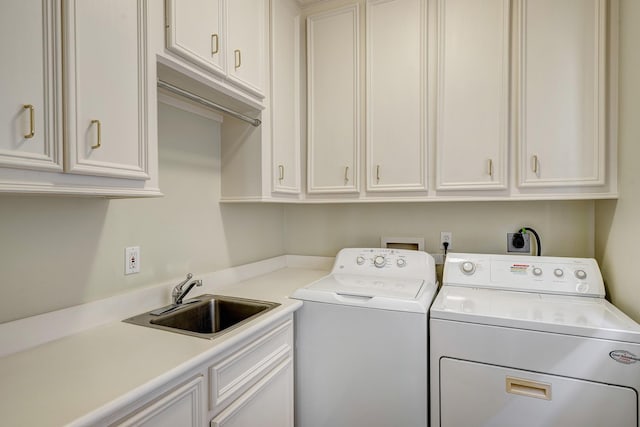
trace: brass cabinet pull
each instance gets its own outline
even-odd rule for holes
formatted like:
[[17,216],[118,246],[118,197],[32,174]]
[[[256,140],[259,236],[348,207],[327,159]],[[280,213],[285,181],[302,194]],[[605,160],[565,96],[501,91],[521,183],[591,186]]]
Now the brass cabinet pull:
[[536,175],[538,172],[538,167],[539,169],[538,163],[538,159],[537,155],[533,155],[532,158],[532,170]]
[[284,166],[282,165],[280,165],[278,166],[279,170],[279,181],[283,181],[284,179]]
[[29,111],[30,116],[29,121],[29,133],[25,135],[24,134],[24,138],[29,139],[34,137],[35,133],[35,123],[34,112],[34,108],[32,104],[24,104],[23,107],[24,109],[28,109]]
[[377,165],[376,168],[376,183],[379,183],[380,179],[380,165]]
[[241,51],[238,49],[237,48],[234,52],[235,58],[235,69],[237,69],[241,67]]
[[488,173],[490,177],[493,177],[493,164],[492,159],[489,159],[488,162]]
[[90,147],[93,149],[97,149],[101,147],[101,124],[100,120],[91,120],[91,124],[96,124],[97,126],[97,144]]
[[212,48],[211,54],[214,55],[218,53],[219,53],[219,38],[218,34],[212,34],[211,37],[211,50]]
[[346,166],[345,169],[344,178],[345,184],[349,182],[349,178],[348,174],[349,170],[349,166]]

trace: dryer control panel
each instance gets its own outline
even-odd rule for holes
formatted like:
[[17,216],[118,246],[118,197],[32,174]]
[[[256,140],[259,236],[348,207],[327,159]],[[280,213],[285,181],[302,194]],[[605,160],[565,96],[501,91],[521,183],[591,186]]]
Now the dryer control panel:
[[504,255],[450,253],[445,262],[443,281],[443,285],[451,285],[556,294],[580,295],[598,297],[604,297],[605,291],[600,269],[594,259],[581,258]]
[[344,274],[404,278],[435,278],[435,263],[433,257],[425,252],[399,249],[375,248],[345,248],[338,253],[332,270],[333,274]]

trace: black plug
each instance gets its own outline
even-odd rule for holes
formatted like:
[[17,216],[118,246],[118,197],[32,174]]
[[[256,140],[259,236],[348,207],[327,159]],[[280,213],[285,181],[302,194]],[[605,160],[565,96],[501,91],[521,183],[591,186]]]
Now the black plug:
[[524,247],[525,245],[525,240],[523,235],[522,232],[518,232],[514,234],[512,238],[512,246],[515,248],[520,249]]
[[442,244],[444,248],[444,256],[446,257],[449,244],[449,242],[445,241],[446,242],[442,242]]

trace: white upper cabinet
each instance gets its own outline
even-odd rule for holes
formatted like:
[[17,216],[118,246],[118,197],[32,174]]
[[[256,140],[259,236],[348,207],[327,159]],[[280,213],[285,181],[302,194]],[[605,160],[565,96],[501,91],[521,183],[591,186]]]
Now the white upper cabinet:
[[510,0],[438,0],[438,39],[436,152],[437,190],[507,189],[508,142],[509,138]]
[[605,0],[519,0],[517,17],[518,37],[517,107],[518,186],[523,187],[593,186],[605,184],[606,112],[605,72],[606,68],[606,13],[607,5]]
[[107,2],[99,0],[66,0],[63,7],[64,37],[63,53],[65,72],[64,88],[65,110],[65,138],[68,148],[65,169],[70,173],[145,180],[150,178],[147,169],[148,125],[146,38],[146,0],[115,0]]
[[229,0],[227,4],[228,24],[228,35],[227,52],[228,74],[230,80],[244,87],[255,94],[264,98],[266,66],[266,39],[269,35],[266,31],[266,19],[269,0]]
[[167,19],[170,31],[167,31],[167,48],[186,59],[214,73],[224,76],[226,72],[225,62],[226,58],[226,41],[224,0],[168,0],[166,8]]
[[55,44],[54,35],[57,28],[55,12],[52,2],[39,0],[12,0],[3,2],[0,17],[0,36],[4,42],[0,45],[0,56],[3,60],[0,82],[0,166],[55,171],[62,171],[62,150],[56,114],[59,108],[55,96],[57,89],[56,75]]
[[168,0],[166,4],[166,24],[167,28],[166,43],[167,49],[194,64],[223,78],[255,97],[265,98],[267,73],[266,51],[268,44],[268,22],[269,0]]
[[308,193],[342,193],[359,191],[358,177],[359,171],[360,117],[360,89],[359,52],[360,37],[359,20],[359,5],[355,5],[309,16],[307,20],[307,78],[308,118],[307,122],[308,134]]
[[426,2],[421,0],[368,0],[366,4],[366,15],[367,135],[367,191],[413,191],[426,190],[426,132],[427,128],[426,97],[427,82],[426,77],[427,52],[426,39]]
[[300,75],[300,10],[295,0],[280,0],[272,2],[271,19],[272,34],[271,45],[271,77],[272,85],[271,89],[272,147],[272,188],[273,192],[299,194],[301,185],[300,166]]

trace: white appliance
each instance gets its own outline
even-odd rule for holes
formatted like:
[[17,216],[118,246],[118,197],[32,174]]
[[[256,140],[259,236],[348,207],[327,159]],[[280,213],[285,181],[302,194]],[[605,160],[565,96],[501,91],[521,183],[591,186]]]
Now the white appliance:
[[449,253],[445,264],[443,285],[430,310],[431,380],[431,426],[453,427],[494,426],[543,427],[638,426],[638,393],[640,386],[640,326],[603,298],[605,291],[600,271],[594,259],[466,254]]
[[361,427],[426,426],[428,414],[428,363],[427,312],[437,290],[434,259],[424,252],[393,249],[349,249],[339,251],[330,275],[294,292],[293,297],[304,301],[304,306],[295,314],[295,426],[300,427]]

